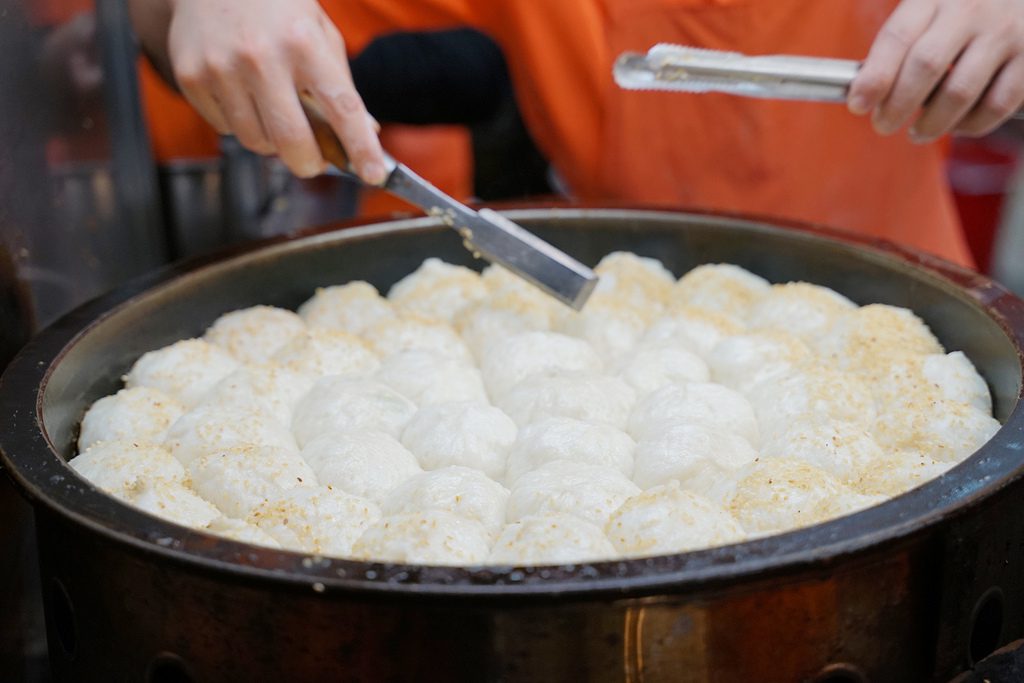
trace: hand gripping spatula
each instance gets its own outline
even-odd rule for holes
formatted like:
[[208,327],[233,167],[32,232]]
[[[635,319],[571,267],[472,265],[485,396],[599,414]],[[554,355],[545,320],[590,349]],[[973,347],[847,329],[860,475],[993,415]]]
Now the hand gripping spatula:
[[[446,194],[385,153],[388,174],[386,179],[379,187],[421,208],[431,215],[436,216],[462,236],[464,245],[473,255],[501,265],[576,310],[581,310],[596,285],[598,277],[591,269],[492,210],[474,211]],[[347,174],[356,177],[343,146],[315,103],[302,96],[303,105],[324,159]]]

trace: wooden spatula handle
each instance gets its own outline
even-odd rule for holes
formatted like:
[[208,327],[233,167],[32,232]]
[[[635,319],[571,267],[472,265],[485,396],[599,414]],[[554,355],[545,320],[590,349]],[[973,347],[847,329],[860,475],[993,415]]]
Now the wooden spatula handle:
[[309,121],[317,143],[324,159],[339,169],[355,175],[344,147],[327,120],[318,104],[310,97],[303,94],[300,98],[304,111]]

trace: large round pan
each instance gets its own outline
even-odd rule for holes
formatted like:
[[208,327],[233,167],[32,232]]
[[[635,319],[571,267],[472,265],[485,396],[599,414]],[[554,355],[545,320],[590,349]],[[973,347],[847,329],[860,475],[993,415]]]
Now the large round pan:
[[35,506],[54,672],[62,680],[409,680],[806,680],[945,680],[1002,644],[1024,635],[1024,484],[1024,411],[1019,407],[1024,351],[1024,303],[984,277],[920,254],[819,229],[714,215],[610,209],[536,209],[511,212],[510,217],[587,262],[619,248],[659,258],[678,274],[702,262],[734,262],[775,281],[805,280],[829,286],[861,303],[880,302],[911,308],[924,318],[947,348],[964,350],[989,383],[1002,430],[974,456],[936,480],[877,507],[832,522],[743,544],[650,559],[538,568],[441,568],[346,561],[253,547],[178,527],[127,507],[81,480],[68,466],[79,420],[90,402],[117,389],[121,376],[141,353],[202,332],[220,313],[260,303],[294,308],[317,287],[362,278],[385,290],[429,255],[473,265],[454,233],[430,219],[414,219],[302,236],[159,272],[78,309],[36,338],[11,365],[0,384],[1,446],[5,467]]

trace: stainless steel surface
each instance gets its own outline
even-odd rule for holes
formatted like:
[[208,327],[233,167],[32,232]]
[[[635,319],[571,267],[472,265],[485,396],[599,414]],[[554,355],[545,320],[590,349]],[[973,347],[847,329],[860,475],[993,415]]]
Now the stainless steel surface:
[[992,267],[993,277],[1020,295],[1024,297],[1024,164],[1016,172],[1009,188],[1006,203],[1002,210],[999,232],[993,248]]
[[356,214],[360,184],[351,177],[338,175],[306,179],[294,177],[278,159],[265,157],[244,150],[234,138],[226,137],[221,140],[221,157],[171,160],[160,163],[159,177],[169,237],[175,259],[206,253],[228,245],[292,233],[300,227],[328,224]]
[[457,264],[474,265],[450,228],[426,218],[315,233],[155,272],[77,310],[31,342],[0,381],[0,409],[11,418],[0,433],[1,456],[36,507],[55,676],[61,680],[145,680],[149,680],[730,681],[936,681],[942,683],[1024,631],[1024,515],[1020,514],[1024,475],[1024,407],[1020,402],[1024,353],[1024,302],[981,275],[884,242],[810,228],[726,216],[608,209],[540,209],[512,212],[509,217],[556,245],[572,245],[589,264],[621,248],[660,259],[677,275],[703,262],[734,262],[774,282],[800,280],[826,285],[855,300],[911,307],[947,347],[965,351],[989,384],[1002,429],[972,457],[931,482],[871,509],[815,526],[731,546],[655,558],[545,567],[433,567],[343,560],[249,546],[161,521],[99,492],[68,468],[78,423],[88,403],[117,389],[122,375],[141,353],[201,332],[224,312],[260,303],[295,308],[318,286],[359,279],[385,290],[432,253]]
[[475,257],[498,263],[576,310],[583,307],[596,285],[598,277],[591,269],[497,213],[486,209],[476,212],[450,197],[402,164],[397,164],[384,185],[385,189],[425,210],[459,232],[465,246]]
[[169,227],[174,255],[181,257],[205,252],[227,243],[225,212],[223,208],[224,197],[222,163],[220,159],[194,159],[190,160],[177,160],[163,164],[159,170],[161,193],[165,200],[166,220]]
[[625,53],[615,62],[614,73],[617,84],[624,89],[650,89],[701,93],[718,92],[762,98],[839,102],[845,100],[846,93],[861,64],[855,61],[813,58],[783,55],[755,56],[669,44],[660,44],[651,48],[647,54]]
[[[459,233],[465,246],[475,257],[498,263],[577,311],[583,307],[596,285],[598,278],[594,272],[564,252],[543,241],[510,221],[492,212],[476,212],[448,195],[385,153],[387,177],[380,187],[422,209]],[[301,96],[302,104],[324,158],[340,170],[356,177],[346,150],[317,104],[309,96]]]
[[844,102],[849,88],[861,66],[860,61],[786,55],[750,56],[736,52],[712,50],[672,44],[657,44],[645,54],[628,52],[620,55],[612,69],[616,82],[623,89],[640,90],[659,90],[698,93],[716,92],[760,98],[831,102]]

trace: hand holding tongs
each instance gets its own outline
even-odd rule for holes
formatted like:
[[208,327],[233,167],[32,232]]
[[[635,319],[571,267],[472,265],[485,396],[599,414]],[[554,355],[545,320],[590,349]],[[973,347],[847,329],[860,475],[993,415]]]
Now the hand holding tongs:
[[644,54],[626,52],[619,57],[614,66],[614,78],[621,88],[635,90],[658,90],[700,93],[717,92],[761,98],[832,102],[845,102],[849,89],[861,66],[859,61],[784,55],[748,56],[741,53],[712,50],[669,44],[657,44]]
[[[592,270],[494,211],[487,209],[474,211],[446,194],[385,153],[387,177],[380,187],[424,209],[427,213],[438,217],[462,236],[465,246],[475,255],[500,264],[576,310],[581,310],[599,279]],[[350,165],[344,147],[315,103],[303,96],[302,103],[324,159],[349,175],[357,177]]]

